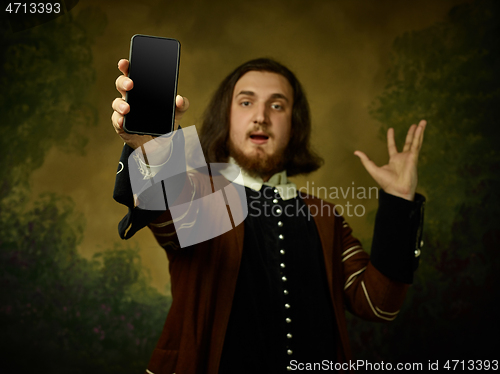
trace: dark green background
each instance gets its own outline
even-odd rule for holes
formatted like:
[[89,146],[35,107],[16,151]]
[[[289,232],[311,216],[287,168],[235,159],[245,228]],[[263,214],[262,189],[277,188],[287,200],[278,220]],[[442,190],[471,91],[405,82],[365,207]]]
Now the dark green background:
[[[375,185],[352,152],[361,148],[379,164],[388,160],[383,132],[393,126],[401,143],[408,126],[422,118],[429,120],[419,166],[419,190],[428,198],[421,265],[400,316],[391,324],[378,325],[350,318],[351,337],[356,358],[388,362],[426,362],[431,359],[498,358],[490,339],[498,335],[495,300],[498,283],[499,213],[498,96],[498,4],[494,1],[345,1],[165,2],[81,1],[64,17],[15,33],[4,16],[0,28],[0,142],[1,146],[0,191],[0,307],[1,355],[0,372],[143,372],[171,303],[166,257],[146,229],[128,243],[119,243],[116,226],[125,210],[110,199],[121,143],[110,124],[117,60],[127,57],[130,37],[138,33],[178,38],[182,44],[179,92],[192,102],[183,126],[196,125],[216,85],[236,65],[251,58],[269,55],[289,66],[303,83],[310,101],[314,122],[313,143],[326,160],[325,167],[310,176],[294,179],[299,187],[370,187]],[[368,213],[362,217],[346,217],[368,249],[377,200],[351,199],[327,199],[338,204],[362,204]]]

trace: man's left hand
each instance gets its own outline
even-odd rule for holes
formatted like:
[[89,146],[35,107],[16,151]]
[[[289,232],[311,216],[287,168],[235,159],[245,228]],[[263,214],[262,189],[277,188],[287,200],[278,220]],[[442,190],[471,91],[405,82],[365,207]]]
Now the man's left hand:
[[355,151],[354,154],[359,157],[365,168],[385,192],[408,200],[413,201],[418,181],[417,172],[417,166],[419,153],[422,145],[426,124],[426,120],[421,120],[418,126],[414,124],[411,126],[407,134],[405,144],[402,152],[398,152],[394,138],[394,129],[390,128],[387,133],[387,140],[389,157],[389,161],[386,165],[379,167],[372,161],[362,151]]

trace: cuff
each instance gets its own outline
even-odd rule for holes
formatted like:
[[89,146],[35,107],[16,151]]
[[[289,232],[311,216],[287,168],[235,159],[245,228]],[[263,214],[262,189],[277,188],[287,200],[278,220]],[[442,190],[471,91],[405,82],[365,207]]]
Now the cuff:
[[379,200],[379,208],[377,212],[371,252],[371,262],[381,273],[394,280],[409,284],[413,283],[413,273],[418,267],[422,245],[423,220],[425,203],[425,197],[417,193],[413,202],[386,193],[380,189]]
[[170,143],[168,151],[168,156],[166,161],[159,165],[151,165],[144,162],[143,157],[145,156],[138,156],[139,153],[133,154],[133,159],[134,158],[137,164],[138,168],[140,172],[143,176],[144,180],[150,179],[157,175],[160,170],[167,164],[171,157],[173,152],[173,143]]

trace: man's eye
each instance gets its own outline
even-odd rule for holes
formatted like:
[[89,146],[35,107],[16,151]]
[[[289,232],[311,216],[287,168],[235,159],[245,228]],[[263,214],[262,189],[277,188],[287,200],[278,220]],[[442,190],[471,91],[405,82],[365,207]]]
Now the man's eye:
[[279,104],[272,104],[272,108],[275,109],[280,110],[284,108]]
[[250,104],[250,102],[248,101],[244,101],[240,103],[240,105],[245,106],[249,106]]

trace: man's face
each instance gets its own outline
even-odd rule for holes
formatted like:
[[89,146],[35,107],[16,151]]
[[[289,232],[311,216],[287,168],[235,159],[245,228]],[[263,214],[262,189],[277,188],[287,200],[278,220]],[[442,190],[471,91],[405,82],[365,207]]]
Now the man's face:
[[293,101],[293,89],[285,77],[276,73],[260,71],[250,71],[242,76],[236,83],[233,93],[230,116],[230,153],[236,160],[238,164],[252,174],[261,176],[266,180],[275,173],[281,170],[284,164],[283,154],[290,138]]

